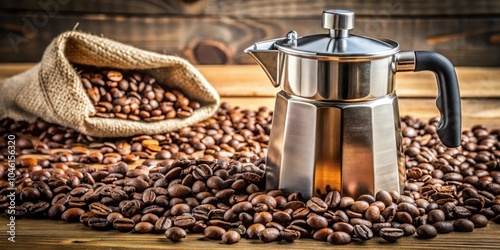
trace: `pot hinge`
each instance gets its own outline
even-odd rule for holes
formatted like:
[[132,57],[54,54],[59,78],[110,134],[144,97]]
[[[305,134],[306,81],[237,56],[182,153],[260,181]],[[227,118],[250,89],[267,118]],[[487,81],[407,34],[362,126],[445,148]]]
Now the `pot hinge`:
[[409,71],[415,71],[415,61],[416,63],[415,56],[415,52],[413,51],[403,51],[405,52],[400,52],[395,56],[396,66],[396,71],[400,72]]

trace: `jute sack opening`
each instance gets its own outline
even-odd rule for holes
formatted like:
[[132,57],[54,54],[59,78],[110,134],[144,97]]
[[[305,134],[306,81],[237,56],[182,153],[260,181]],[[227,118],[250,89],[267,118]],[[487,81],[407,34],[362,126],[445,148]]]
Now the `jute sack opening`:
[[[39,117],[49,122],[69,127],[88,135],[99,137],[123,137],[141,134],[159,134],[177,130],[201,121],[209,117],[217,110],[220,100],[216,91],[199,72],[196,68],[183,59],[178,57],[159,54],[143,50],[108,39],[76,31],[68,31],[56,37],[46,49],[40,63],[27,71],[0,82],[0,120],[7,117],[17,120],[32,122]],[[133,121],[114,118],[106,118],[94,117],[96,111],[94,106],[87,95],[79,76],[73,67],[71,63],[126,69],[146,70],[161,83],[168,88],[179,88],[189,99],[197,101],[201,104],[201,108],[195,110],[192,116],[184,119],[176,118],[153,122]]]

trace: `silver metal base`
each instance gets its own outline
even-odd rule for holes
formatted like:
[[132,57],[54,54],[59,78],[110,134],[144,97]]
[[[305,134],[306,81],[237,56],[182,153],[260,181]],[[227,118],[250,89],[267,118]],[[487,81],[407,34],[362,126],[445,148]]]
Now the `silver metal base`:
[[404,157],[402,153],[401,134],[397,97],[394,93],[376,100],[351,103],[339,102],[313,101],[290,96],[282,91],[277,94],[267,160],[266,189],[282,189],[287,192],[301,192],[304,197],[308,198],[318,194],[318,191],[324,193],[327,186],[339,191],[344,195],[356,198],[363,194],[374,194],[380,190],[399,190],[404,180]]

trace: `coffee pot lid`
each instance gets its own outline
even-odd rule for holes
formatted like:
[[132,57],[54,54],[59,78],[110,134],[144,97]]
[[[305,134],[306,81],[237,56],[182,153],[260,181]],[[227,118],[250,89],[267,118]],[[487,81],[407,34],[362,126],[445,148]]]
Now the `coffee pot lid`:
[[290,31],[285,39],[278,40],[275,45],[279,50],[289,54],[306,57],[350,57],[358,57],[362,58],[371,57],[382,57],[394,54],[399,51],[399,44],[393,41],[384,39],[382,40],[357,35],[349,34],[349,30],[354,28],[354,13],[346,10],[324,10],[322,16],[322,27],[329,30],[329,34],[321,34],[299,37],[295,31]]

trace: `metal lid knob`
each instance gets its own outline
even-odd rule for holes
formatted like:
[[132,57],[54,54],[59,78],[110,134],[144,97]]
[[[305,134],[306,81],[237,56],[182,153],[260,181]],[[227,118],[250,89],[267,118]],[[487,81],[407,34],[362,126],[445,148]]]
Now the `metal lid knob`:
[[349,33],[348,31],[354,28],[354,12],[346,10],[325,10],[322,14],[322,27],[330,30],[330,36],[337,38],[347,37]]

